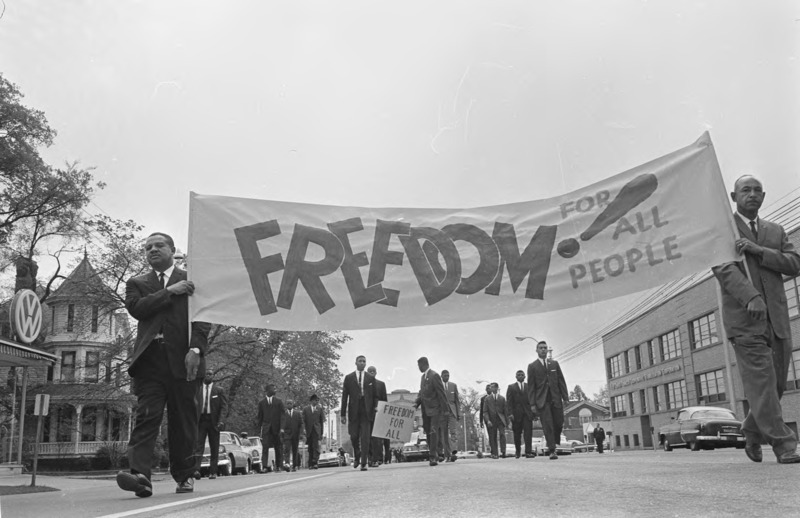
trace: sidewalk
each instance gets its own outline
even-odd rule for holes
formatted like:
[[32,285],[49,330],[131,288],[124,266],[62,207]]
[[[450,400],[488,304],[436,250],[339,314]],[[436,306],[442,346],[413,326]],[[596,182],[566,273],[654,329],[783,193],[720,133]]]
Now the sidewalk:
[[[100,474],[89,472],[85,474],[77,473],[66,473],[62,475],[55,475],[51,473],[46,475],[36,473],[36,486],[45,486],[55,488],[61,490],[69,490],[93,487],[97,486],[99,481],[110,482],[116,489],[116,471],[110,471]],[[0,486],[15,486],[30,485],[32,480],[32,473],[24,473],[26,474],[0,477]],[[173,480],[168,472],[157,472],[152,474],[152,482],[155,483],[167,480]]]

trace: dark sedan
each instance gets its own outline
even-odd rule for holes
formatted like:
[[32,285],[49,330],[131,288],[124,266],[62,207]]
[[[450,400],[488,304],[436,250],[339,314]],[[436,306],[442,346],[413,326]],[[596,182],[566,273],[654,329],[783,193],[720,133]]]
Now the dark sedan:
[[731,410],[725,408],[705,406],[696,406],[681,409],[669,424],[662,426],[659,430],[659,441],[665,451],[670,451],[675,447],[686,447],[694,451],[701,449],[713,449],[719,447],[732,447],[743,448],[745,444],[745,438],[741,430],[742,424]]
[[409,442],[404,445],[402,453],[403,462],[429,460],[430,453],[428,446],[425,441],[421,441],[418,443]]

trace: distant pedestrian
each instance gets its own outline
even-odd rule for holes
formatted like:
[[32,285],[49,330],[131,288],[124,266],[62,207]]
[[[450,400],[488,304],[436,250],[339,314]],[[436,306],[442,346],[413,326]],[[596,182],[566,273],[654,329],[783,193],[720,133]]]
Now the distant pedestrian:
[[448,370],[442,370],[441,376],[445,387],[445,391],[450,411],[447,421],[447,429],[449,436],[449,451],[446,453],[447,461],[454,462],[458,459],[455,454],[458,447],[458,423],[460,419],[460,404],[458,387],[455,383],[450,381],[450,374]]
[[205,373],[200,403],[200,412],[199,429],[197,445],[197,470],[194,478],[200,478],[199,465],[203,455],[207,437],[210,451],[209,479],[216,479],[217,473],[219,452],[220,432],[225,425],[221,420],[227,409],[227,399],[223,390],[214,380],[214,371],[209,367]]
[[536,455],[532,448],[532,435],[533,413],[528,397],[528,387],[525,381],[525,374],[522,370],[518,370],[516,374],[516,382],[509,385],[507,389],[506,396],[509,417],[512,422],[514,441],[516,451],[515,457],[520,459],[522,451],[522,440],[524,437],[524,450],[526,458],[534,458]]
[[[380,466],[383,462],[387,462],[386,458],[390,447],[390,440],[387,438],[382,439],[378,437],[372,437],[370,443],[370,460],[372,468]],[[375,382],[377,401],[382,401],[386,402],[388,398],[387,393],[386,384],[382,381],[377,379],[377,369],[373,366],[367,367],[367,372],[375,378]]]
[[435,467],[438,463],[438,438],[441,428],[441,421],[449,416],[449,409],[442,380],[439,374],[430,368],[427,357],[421,357],[418,361],[418,368],[422,373],[419,393],[414,406],[418,408],[422,406],[423,427],[427,438],[429,450],[429,464]]
[[303,410],[303,423],[306,433],[306,442],[308,449],[308,468],[313,469],[318,469],[318,461],[320,454],[320,442],[322,438],[325,417],[322,408],[318,403],[319,399],[317,395],[313,394],[310,398],[310,405]]
[[597,423],[593,432],[594,439],[597,446],[597,450],[600,454],[604,453],[604,442],[606,438],[606,434],[605,431],[599,423]]
[[290,466],[290,470],[294,472],[301,467],[301,460],[299,454],[299,442],[304,432],[302,415],[299,411],[295,410],[293,401],[286,401],[286,412],[284,418],[285,421],[283,427],[284,431],[283,444],[285,462]]
[[[496,459],[500,456],[506,458],[506,444],[505,431],[508,421],[506,401],[503,396],[498,394],[499,385],[494,381],[491,385],[491,394],[488,394],[483,405],[483,419],[487,428],[490,442],[491,458]],[[498,453],[498,440],[499,442],[499,456]]]
[[269,449],[273,447],[275,454],[275,466],[278,473],[282,469],[289,472],[289,467],[284,465],[283,456],[283,442],[284,430],[283,428],[285,421],[284,415],[286,411],[285,406],[282,400],[276,396],[275,387],[274,383],[267,383],[265,387],[266,397],[259,402],[255,428],[262,437],[263,447],[263,456],[267,458]]

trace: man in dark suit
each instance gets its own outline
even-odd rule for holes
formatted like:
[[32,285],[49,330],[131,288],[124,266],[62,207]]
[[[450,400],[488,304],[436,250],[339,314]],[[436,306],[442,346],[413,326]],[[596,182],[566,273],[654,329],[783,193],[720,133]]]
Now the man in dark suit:
[[460,419],[460,405],[458,388],[456,383],[450,381],[450,374],[448,370],[442,370],[441,375],[450,411],[447,421],[447,428],[449,445],[445,452],[448,462],[455,462],[457,459],[455,452],[458,442],[457,434],[458,430],[458,422]]
[[283,427],[284,431],[283,441],[284,445],[284,454],[287,464],[289,464],[293,473],[301,466],[301,460],[299,454],[299,444],[300,438],[304,435],[303,428],[303,419],[300,411],[294,409],[294,403],[291,401],[287,401]]
[[321,406],[318,403],[319,399],[317,395],[313,394],[310,398],[310,405],[303,409],[303,423],[306,433],[306,442],[308,449],[308,463],[309,469],[318,469],[318,461],[320,454],[320,444],[323,434],[325,416]]
[[605,431],[599,423],[598,423],[593,432],[593,437],[595,441],[597,448],[598,453],[602,454],[604,447],[604,442],[606,438],[606,434]]
[[[377,468],[382,463],[387,462],[387,454],[390,459],[390,440],[387,438],[372,437],[370,444],[370,465]],[[375,382],[377,401],[388,401],[386,385],[383,381],[376,379],[377,369],[373,366],[367,367],[367,372],[375,378]]]
[[723,321],[726,334],[734,349],[749,408],[742,427],[746,439],[745,453],[753,462],[761,462],[763,458],[761,443],[766,442],[771,445],[778,462],[782,464],[800,463],[796,436],[783,420],[780,400],[785,389],[792,352],[791,332],[783,276],[797,276],[800,272],[800,258],[781,226],[757,217],[765,196],[761,181],[747,174],[736,181],[731,197],[737,207],[734,217],[739,235],[735,245],[739,253],[744,254],[745,262],[734,262],[712,268],[721,288]]
[[282,439],[285,433],[284,429],[286,409],[282,400],[275,396],[275,387],[273,383],[267,383],[265,387],[266,397],[259,402],[256,423],[256,429],[262,438],[263,446],[262,456],[268,459],[268,452],[269,448],[274,448],[275,454],[275,465],[278,472],[282,469],[289,471],[288,467],[284,465],[282,451]]
[[500,456],[506,458],[506,444],[505,431],[508,421],[505,398],[497,393],[499,388],[498,384],[494,382],[491,385],[491,393],[486,396],[483,408],[483,419],[487,427],[490,442],[491,458],[498,459],[498,439],[500,444]]
[[492,387],[491,383],[486,385],[485,389],[486,393],[485,395],[481,397],[480,401],[479,420],[481,429],[483,430],[485,425],[484,420],[484,405],[486,397],[492,394]]
[[171,237],[162,233],[153,233],[146,240],[144,248],[147,260],[153,270],[146,274],[128,280],[126,284],[126,307],[130,315],[138,320],[137,336],[128,371],[133,380],[133,391],[137,398],[136,423],[128,444],[129,473],[119,472],[116,480],[121,489],[134,492],[139,498],[152,496],[151,467],[153,453],[166,405],[169,425],[168,437],[171,475],[177,483],[176,493],[188,493],[193,491],[199,412],[198,400],[200,385],[197,374],[205,369],[204,357],[210,324],[193,322],[189,336],[188,297],[194,293],[194,284],[187,280],[187,273],[174,265],[175,246]]
[[532,458],[536,456],[532,449],[532,432],[533,412],[528,398],[527,389],[527,385],[525,382],[525,374],[521,369],[516,372],[516,382],[509,385],[507,389],[506,397],[509,417],[512,423],[516,453],[515,457],[520,458],[522,449],[521,440],[524,436],[525,446],[525,458]]
[[547,447],[549,451],[551,460],[557,460],[556,445],[560,444],[560,438],[564,420],[563,409],[569,402],[569,394],[563,374],[557,361],[548,359],[548,347],[546,342],[541,341],[537,343],[538,359],[528,365],[528,398],[534,408],[534,413],[540,417]]
[[348,429],[354,452],[354,468],[361,466],[361,471],[367,471],[371,431],[377,405],[377,395],[374,377],[365,371],[366,363],[366,357],[361,355],[356,358],[356,371],[346,375],[343,381],[343,389],[341,403],[341,421],[343,425],[348,424]]
[[219,453],[220,432],[224,424],[220,419],[227,410],[227,399],[221,387],[213,381],[214,371],[208,367],[205,373],[203,386],[201,391],[199,429],[197,445],[197,470],[194,477],[199,479],[199,463],[203,455],[206,439],[208,438],[210,452],[209,479],[216,479]]
[[427,357],[421,357],[418,361],[418,368],[422,373],[419,394],[415,402],[415,408],[422,406],[423,427],[426,434],[429,450],[429,465],[434,466],[438,465],[438,435],[442,426],[441,422],[449,416],[449,408],[442,380],[439,374],[431,369]]

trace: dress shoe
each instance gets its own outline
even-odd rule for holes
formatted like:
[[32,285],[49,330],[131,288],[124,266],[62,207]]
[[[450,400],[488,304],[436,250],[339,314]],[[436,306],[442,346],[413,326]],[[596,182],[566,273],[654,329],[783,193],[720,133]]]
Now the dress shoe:
[[183,482],[178,484],[176,488],[176,493],[192,493],[193,489],[194,479],[190,477]]
[[527,454],[526,453],[525,458],[534,458],[537,456],[534,454]]
[[745,448],[745,452],[747,456],[751,461],[756,462],[762,462],[763,458],[763,454],[761,445],[757,443],[753,444],[746,444]]
[[201,479],[201,474],[199,471],[195,471],[192,475],[194,479],[199,480]]
[[430,460],[429,465],[432,466],[436,466],[438,465],[438,461],[436,460]]
[[215,474],[211,474],[208,478],[211,480],[216,479],[217,477],[217,475]]
[[459,458],[455,455],[454,455],[450,457],[450,461],[452,462],[456,462],[458,459]]
[[438,462],[443,462],[445,459],[444,455],[439,455],[438,460]]
[[142,498],[152,496],[152,485],[149,479],[145,475],[138,473],[130,473],[121,471],[117,473],[116,480],[119,487],[124,490],[134,492],[136,496]]
[[800,463],[800,454],[796,451],[786,452],[776,457],[779,464],[787,464]]
[[353,464],[354,469],[358,469],[360,463],[358,462],[360,461],[354,461]]
[[515,453],[515,458],[518,459],[520,458],[520,454],[518,452],[516,455]]
[[361,471],[366,471],[369,469],[366,466],[362,466],[360,470]]
[[288,465],[284,465],[283,468],[283,469],[285,472],[289,472],[290,471],[290,467]]
[[549,459],[552,460],[557,460],[558,458],[557,454],[554,452],[550,454]]

